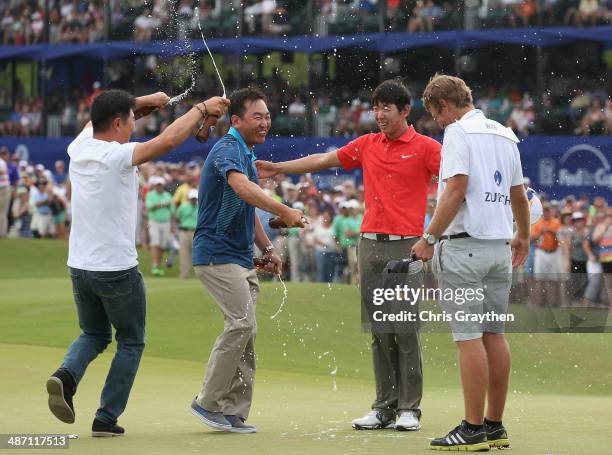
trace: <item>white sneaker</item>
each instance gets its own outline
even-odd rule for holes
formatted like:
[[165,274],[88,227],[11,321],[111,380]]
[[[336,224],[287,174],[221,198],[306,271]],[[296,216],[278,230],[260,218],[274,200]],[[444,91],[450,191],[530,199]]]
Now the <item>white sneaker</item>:
[[395,429],[399,431],[416,431],[421,429],[420,422],[417,411],[402,411],[399,418],[395,424]]
[[369,412],[369,413],[362,417],[352,421],[352,427],[355,429],[371,429],[369,430],[378,429],[387,429],[394,428],[395,424],[395,420],[387,417],[380,411],[373,410]]

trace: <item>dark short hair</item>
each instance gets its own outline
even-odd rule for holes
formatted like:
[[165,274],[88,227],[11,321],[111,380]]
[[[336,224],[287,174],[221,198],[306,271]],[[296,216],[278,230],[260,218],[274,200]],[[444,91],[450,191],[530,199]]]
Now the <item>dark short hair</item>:
[[387,80],[378,85],[374,91],[372,97],[372,107],[379,103],[388,104],[395,104],[400,112],[402,110],[407,106],[411,106],[411,94],[409,90],[400,80],[393,79],[391,80]]
[[131,94],[122,90],[109,90],[102,93],[95,98],[92,104],[90,114],[94,132],[103,132],[110,128],[111,123],[113,119],[120,116],[123,122],[129,117],[130,113],[134,106],[135,100]]
[[234,91],[230,96],[229,117],[235,115],[242,118],[246,111],[246,107],[245,105],[247,101],[255,101],[262,100],[267,103],[267,98],[263,91],[256,87],[248,87]]

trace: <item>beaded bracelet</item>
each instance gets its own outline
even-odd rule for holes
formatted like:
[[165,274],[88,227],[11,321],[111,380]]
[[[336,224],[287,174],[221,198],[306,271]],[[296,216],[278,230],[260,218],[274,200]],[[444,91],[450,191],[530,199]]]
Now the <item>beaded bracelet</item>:
[[208,116],[207,107],[205,103],[201,103],[204,105],[204,111],[200,108],[198,104],[194,105],[194,106],[201,114],[204,120],[206,120]]

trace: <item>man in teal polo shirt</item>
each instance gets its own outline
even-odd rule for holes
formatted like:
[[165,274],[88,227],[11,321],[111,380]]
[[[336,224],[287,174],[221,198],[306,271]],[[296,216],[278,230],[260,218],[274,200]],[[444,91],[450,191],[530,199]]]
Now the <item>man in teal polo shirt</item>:
[[147,194],[146,199],[146,205],[148,212],[149,234],[149,244],[151,249],[152,263],[152,274],[158,276],[164,275],[163,269],[160,266],[163,250],[169,245],[171,233],[172,201],[172,195],[164,189],[165,179],[160,176],[152,176],[149,183],[152,188]]
[[198,193],[198,189],[191,189],[188,193],[188,201],[183,202],[176,210],[175,216],[179,232],[179,245],[180,267],[180,278],[185,279],[189,278],[189,272],[191,267],[193,239],[197,223],[197,215],[198,209],[197,205]]
[[191,412],[204,423],[214,429],[239,433],[255,433],[255,426],[245,424],[251,406],[255,368],[254,340],[257,328],[255,310],[259,288],[257,276],[253,264],[253,243],[257,245],[269,262],[267,269],[276,274],[282,273],[282,263],[255,213],[255,206],[278,216],[290,227],[303,227],[306,220],[301,211],[293,209],[271,198],[259,187],[253,146],[264,142],[271,125],[271,121],[264,94],[256,88],[239,89],[231,95],[229,114],[232,127],[226,135],[217,142],[208,155],[201,173],[198,219],[193,246],[193,263],[196,275],[202,282],[218,305],[224,317],[224,331],[217,339],[210,356],[202,388],[191,404]]

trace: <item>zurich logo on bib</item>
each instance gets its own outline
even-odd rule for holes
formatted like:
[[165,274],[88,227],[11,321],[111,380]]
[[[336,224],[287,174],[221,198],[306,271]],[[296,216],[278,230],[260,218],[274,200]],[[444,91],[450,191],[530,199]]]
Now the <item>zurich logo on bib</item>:
[[500,171],[498,170],[496,170],[494,174],[494,180],[498,187],[499,185],[500,187],[502,180],[502,175]]

